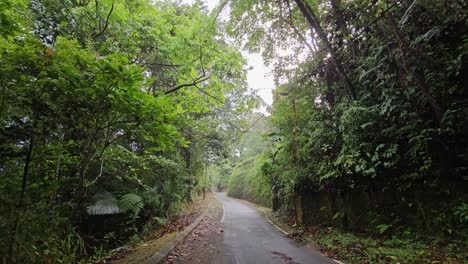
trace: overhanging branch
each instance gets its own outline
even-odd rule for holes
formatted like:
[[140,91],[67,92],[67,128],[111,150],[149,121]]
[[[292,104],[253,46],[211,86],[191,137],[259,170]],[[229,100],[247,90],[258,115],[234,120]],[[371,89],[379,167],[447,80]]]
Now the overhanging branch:
[[203,64],[203,54],[201,48],[200,49],[200,53],[199,58],[202,70],[202,74],[198,77],[195,79],[194,79],[192,83],[184,84],[179,85],[165,92],[165,94],[169,94],[177,91],[181,89],[182,88],[187,87],[196,86],[200,83],[209,79],[210,79],[211,76],[206,76],[206,72],[204,67]]
[[189,87],[198,85],[200,83],[209,79],[210,79],[211,76],[203,76],[203,75],[195,79],[192,83],[184,84],[183,84],[176,86],[165,92],[165,94],[169,94],[177,91],[185,87]]
[[224,103],[221,100],[205,91],[202,89],[197,85],[194,86],[199,90],[199,91],[215,100],[221,103]]
[[101,31],[97,33],[92,37],[95,38],[96,38],[105,32],[108,26],[110,17],[114,9],[114,3],[113,5],[112,3],[111,8],[106,18],[105,24]]

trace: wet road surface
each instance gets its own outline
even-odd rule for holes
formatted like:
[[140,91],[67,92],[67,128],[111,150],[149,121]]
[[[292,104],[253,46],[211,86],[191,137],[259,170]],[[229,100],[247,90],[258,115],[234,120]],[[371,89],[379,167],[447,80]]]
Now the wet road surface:
[[235,263],[276,263],[280,264],[313,263],[335,263],[334,261],[321,255],[319,251],[308,247],[303,247],[285,236],[274,228],[257,210],[246,205],[234,199],[225,196],[225,194],[217,194],[216,198],[220,200],[224,206],[224,219],[222,219],[222,225],[224,228],[224,246],[229,249]]
[[217,193],[216,201],[209,206],[208,213],[197,228],[171,253],[166,263],[196,263],[219,264],[303,264],[336,263],[331,259],[322,256],[318,250],[300,245],[275,229],[258,210],[235,199],[229,198],[223,193]]

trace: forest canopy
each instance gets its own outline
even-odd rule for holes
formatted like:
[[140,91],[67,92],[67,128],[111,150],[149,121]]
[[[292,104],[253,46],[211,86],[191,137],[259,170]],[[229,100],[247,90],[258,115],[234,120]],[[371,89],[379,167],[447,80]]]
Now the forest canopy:
[[60,0],[33,1],[8,0],[0,2],[0,110],[0,198],[1,254],[10,262],[26,263],[54,261],[72,263],[92,254],[98,248],[112,249],[139,234],[143,234],[164,223],[165,219],[205,187],[202,179],[205,163],[229,152],[225,138],[234,137],[243,126],[243,115],[256,104],[256,98],[247,92],[245,61],[237,50],[225,42],[216,23],[216,14],[210,15],[202,4],[182,5],[167,1],[152,2],[141,0],[64,1]]
[[[266,201],[282,217],[291,217],[294,224],[321,229],[335,228],[359,234],[364,233],[394,241],[398,238],[414,241],[438,241],[447,247],[441,250],[448,257],[443,262],[451,263],[449,252],[461,252],[466,246],[468,213],[467,209],[468,129],[468,25],[466,1],[419,0],[409,1],[375,0],[317,0],[264,1],[240,0],[231,3],[231,17],[226,30],[247,50],[261,53],[272,69],[277,84],[270,116],[265,121],[271,126],[264,134],[264,161],[260,169],[229,179],[235,185],[228,190],[236,197],[259,202]],[[369,256],[351,259],[351,263],[427,263],[435,259],[423,253],[418,256],[406,252],[388,262],[379,255],[381,250],[377,250]],[[340,246],[338,234],[331,233],[329,244],[333,250],[342,252],[353,247],[348,236]],[[365,250],[358,238],[355,255],[361,256]],[[410,247],[398,240],[396,248]],[[259,183],[264,187],[252,192]],[[240,163],[237,169],[248,168]],[[466,254],[460,254],[459,259],[466,258]],[[244,163],[252,157],[245,156]]]
[[[201,0],[188,4],[183,1],[107,0],[1,0],[0,8],[0,255],[4,263],[71,263],[91,261],[103,252],[140,241],[162,226],[186,204],[210,190],[227,190],[229,195],[269,206],[281,217],[293,219],[294,226],[344,230],[390,240],[403,248],[400,237],[436,244],[449,252],[437,260],[462,259],[453,249],[466,247],[468,224],[468,40],[467,1],[421,0],[223,0],[211,11]],[[274,78],[273,103],[264,114],[256,108],[261,101],[247,84],[248,65],[240,50],[261,54]],[[427,253],[410,252],[389,261],[425,263],[435,258]],[[381,260],[379,254],[355,260],[358,264]]]

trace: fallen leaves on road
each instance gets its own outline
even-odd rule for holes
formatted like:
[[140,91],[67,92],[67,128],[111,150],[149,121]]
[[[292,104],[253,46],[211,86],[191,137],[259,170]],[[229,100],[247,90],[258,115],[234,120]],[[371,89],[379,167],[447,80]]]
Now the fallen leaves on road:
[[219,219],[222,213],[220,202],[215,202],[210,207],[207,214],[200,222],[200,223],[186,239],[174,249],[166,259],[166,264],[174,263],[219,263],[215,261],[213,262],[211,258],[215,257],[223,254],[223,249],[219,247],[222,237],[221,233],[225,232],[220,227]]
[[179,215],[168,220],[165,226],[153,232],[150,236],[151,239],[138,245],[132,249],[128,248],[128,250],[114,254],[96,263],[96,264],[113,263],[119,264],[142,263],[156,252],[168,242],[176,233],[189,225],[199,217],[204,210],[202,208],[206,207],[214,198],[212,194],[208,194],[206,200],[202,200],[200,199],[187,206]]
[[285,264],[299,264],[299,263],[294,261],[293,258],[289,257],[287,254],[275,251],[272,251],[272,253],[274,256],[274,258],[280,258],[285,261]]
[[123,259],[125,256],[134,251],[136,250],[132,248],[127,248],[123,247],[125,248],[120,248],[116,250],[115,250],[113,254],[102,259],[96,262],[93,263],[96,264],[104,264],[109,263],[112,261]]
[[191,224],[201,213],[201,211],[197,211],[195,212],[191,212],[190,214],[182,216],[181,218],[176,219],[168,224],[165,228],[160,235],[160,236],[164,236],[166,234],[181,230],[182,229]]
[[286,235],[286,237],[287,237],[294,240],[299,241],[301,241],[303,238],[303,234],[301,232],[295,231],[293,232],[292,232]]

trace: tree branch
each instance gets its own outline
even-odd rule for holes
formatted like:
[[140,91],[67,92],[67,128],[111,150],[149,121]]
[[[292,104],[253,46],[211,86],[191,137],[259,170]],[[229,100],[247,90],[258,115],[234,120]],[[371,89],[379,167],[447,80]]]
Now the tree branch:
[[182,88],[186,87],[197,86],[198,84],[211,78],[211,76],[206,76],[206,72],[204,67],[203,64],[203,54],[201,48],[200,49],[200,54],[199,58],[202,70],[202,75],[201,75],[192,81],[194,82],[187,84],[182,84],[170,89],[171,90],[166,91],[165,94],[169,94],[177,91]]
[[69,14],[70,14],[74,21],[76,21],[76,19],[71,11],[68,7],[63,0],[60,0],[61,3],[65,8]]
[[102,20],[99,10],[99,5],[98,0],[95,0],[96,12],[96,16],[98,19],[98,25],[100,32],[102,29]]
[[148,63],[144,63],[144,65],[154,66],[169,67],[173,67],[175,68],[180,67],[183,65],[176,64],[172,64],[158,63],[154,63],[146,62]]
[[208,76],[204,77],[205,74],[203,74],[203,75],[195,79],[192,83],[184,84],[183,84],[176,86],[165,92],[165,94],[169,94],[177,91],[181,89],[181,88],[195,86],[202,82],[207,80],[210,79],[211,76]]
[[287,1],[288,11],[288,18],[290,19],[286,19],[281,13],[279,16],[280,20],[281,20],[289,26],[294,32],[301,41],[305,44],[308,49],[310,53],[314,53],[315,51],[312,47],[307,41],[306,38],[305,38],[294,24],[292,16],[292,12],[291,7],[289,1]]
[[320,22],[307,1],[303,0],[294,0],[296,4],[309,24],[310,28],[316,32],[318,36],[322,41],[326,51],[330,54],[330,62],[334,65],[337,72],[344,85],[345,90],[350,100],[356,100],[356,94],[352,83],[344,69],[342,64],[335,50],[332,46],[329,40],[327,35],[321,26]]
[[111,8],[107,16],[105,24],[101,31],[94,35],[93,38],[96,38],[105,32],[108,26],[110,17],[114,9],[114,4],[112,4]]
[[201,89],[198,85],[194,85],[199,91],[217,101],[221,103],[223,103],[221,100],[212,95]]

